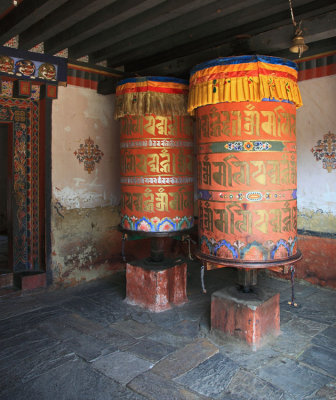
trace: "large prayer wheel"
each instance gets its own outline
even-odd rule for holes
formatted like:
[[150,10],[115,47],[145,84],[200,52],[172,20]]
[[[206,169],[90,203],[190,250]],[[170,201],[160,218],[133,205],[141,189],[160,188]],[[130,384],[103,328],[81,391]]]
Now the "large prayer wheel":
[[296,136],[296,108],[302,105],[301,99],[297,83],[297,68],[294,62],[274,57],[260,56],[241,56],[237,57],[220,58],[197,66],[191,71],[190,89],[188,110],[191,114],[195,113],[198,127],[198,198],[199,220],[199,257],[206,262],[208,269],[226,266],[236,266],[240,268],[265,268],[292,263],[301,257],[297,244],[297,205]]
[[188,82],[180,79],[157,77],[128,78],[118,83],[116,93],[116,100],[115,117],[120,119],[121,125],[120,145],[121,149],[121,228],[125,231],[138,231],[159,234],[190,229],[193,225],[193,141],[192,120],[187,111]]

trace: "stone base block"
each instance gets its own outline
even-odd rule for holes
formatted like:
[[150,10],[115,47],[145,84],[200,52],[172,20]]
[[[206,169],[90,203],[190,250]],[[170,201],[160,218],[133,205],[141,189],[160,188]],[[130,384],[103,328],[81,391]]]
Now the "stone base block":
[[211,329],[219,333],[236,337],[244,341],[255,349],[257,349],[263,343],[265,338],[270,335],[277,336],[280,332],[280,307],[279,303],[280,297],[279,293],[275,294],[256,288],[250,293],[243,293],[238,288],[230,287],[218,291],[212,294],[211,307]]
[[46,279],[46,273],[37,271],[32,272],[28,271],[27,272],[23,272],[15,274],[14,277],[14,285],[23,291],[27,290],[31,290],[39,288],[43,288],[47,286]]
[[188,301],[186,293],[187,267],[185,263],[167,267],[160,268],[156,267],[140,265],[140,263],[132,264],[128,263],[126,267],[126,301],[132,304],[140,306],[154,312],[160,312],[171,308],[172,305],[181,305]]

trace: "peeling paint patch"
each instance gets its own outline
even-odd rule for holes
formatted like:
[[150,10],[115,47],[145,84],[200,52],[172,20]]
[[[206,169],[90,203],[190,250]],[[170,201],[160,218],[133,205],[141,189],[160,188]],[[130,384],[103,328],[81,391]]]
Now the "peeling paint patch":
[[65,187],[61,189],[54,187],[53,190],[53,195],[54,201],[62,204],[63,208],[68,209],[90,208],[97,207],[113,206],[117,206],[118,202],[118,197],[111,195],[110,197],[106,197],[99,189],[99,192],[93,191],[79,187],[83,180],[77,180],[76,183],[76,190],[69,187]]
[[114,271],[124,268],[124,264],[121,261],[121,235],[117,228],[120,219],[118,207],[104,207],[72,209],[61,208],[62,216],[57,211],[58,204],[54,202],[52,210],[52,266],[53,284],[66,286],[76,284],[84,280],[96,279],[110,274]]
[[310,231],[330,233],[336,233],[336,217],[335,213],[323,211],[322,209],[313,210],[304,208],[298,210],[298,228],[301,229]]

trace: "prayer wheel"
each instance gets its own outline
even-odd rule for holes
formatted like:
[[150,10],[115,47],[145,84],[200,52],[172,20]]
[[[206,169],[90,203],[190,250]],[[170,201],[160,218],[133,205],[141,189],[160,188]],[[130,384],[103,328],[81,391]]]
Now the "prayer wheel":
[[297,199],[296,142],[296,108],[302,105],[301,99],[297,83],[297,68],[294,62],[274,57],[254,55],[221,58],[198,65],[191,72],[188,111],[196,115],[197,135],[199,236],[198,257],[204,261],[208,269],[230,266],[249,269],[256,268],[268,268],[292,263],[301,257],[297,244]]
[[180,79],[161,77],[139,77],[126,79],[118,83],[116,93],[115,119],[120,119],[121,131],[120,139],[121,155],[121,228],[125,231],[138,231],[161,235],[190,229],[193,225],[193,141],[192,120],[187,111],[188,82]]

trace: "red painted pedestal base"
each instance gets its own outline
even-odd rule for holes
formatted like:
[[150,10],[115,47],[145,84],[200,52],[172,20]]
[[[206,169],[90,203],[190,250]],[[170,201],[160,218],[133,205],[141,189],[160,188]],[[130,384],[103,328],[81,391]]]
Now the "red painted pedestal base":
[[39,288],[43,288],[47,286],[46,277],[46,273],[42,272],[23,272],[21,273],[15,274],[14,279],[14,285],[23,291],[28,290],[33,290]]
[[186,286],[187,266],[185,263],[166,268],[158,268],[152,269],[139,265],[127,264],[126,269],[126,301],[132,304],[140,306],[154,312],[160,312],[171,308],[172,305],[182,305],[188,301],[186,294]]
[[279,293],[275,294],[268,293],[257,288],[254,293],[246,293],[240,292],[236,287],[230,287],[218,291],[212,294],[211,309],[211,329],[224,334],[236,337],[244,341],[255,349],[261,345],[266,336],[271,335],[277,336],[280,332],[280,310],[279,301],[280,297]]

